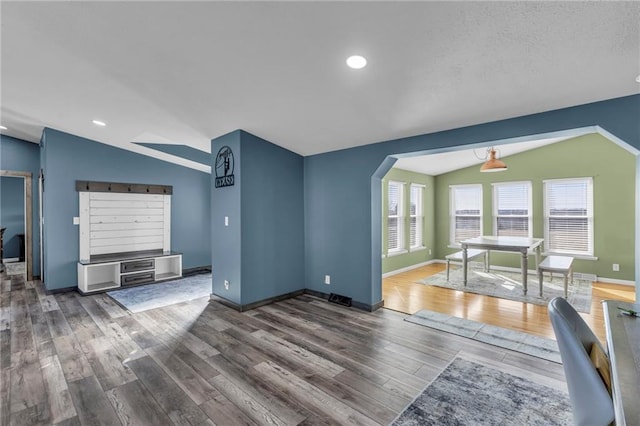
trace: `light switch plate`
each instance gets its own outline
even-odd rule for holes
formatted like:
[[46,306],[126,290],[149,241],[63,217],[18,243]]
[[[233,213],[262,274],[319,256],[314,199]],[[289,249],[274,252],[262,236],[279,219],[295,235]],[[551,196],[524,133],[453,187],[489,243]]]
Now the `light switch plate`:
[[73,217],[73,224],[75,225],[79,225],[80,223],[80,218],[78,217]]

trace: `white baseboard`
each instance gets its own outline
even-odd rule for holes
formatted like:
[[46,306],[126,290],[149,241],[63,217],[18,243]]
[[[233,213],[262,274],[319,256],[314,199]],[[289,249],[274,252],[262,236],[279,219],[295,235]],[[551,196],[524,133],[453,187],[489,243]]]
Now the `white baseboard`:
[[435,259],[433,260],[427,261],[412,265],[385,273],[382,276],[382,278],[386,278],[394,275],[412,270],[424,266],[431,264],[438,263],[443,263],[444,261],[435,260]]
[[[635,287],[635,282],[630,280],[623,280],[597,276],[593,274],[574,272],[574,278],[589,281],[597,281],[606,283],[617,284]],[[436,259],[412,265],[382,274],[382,278],[386,278],[394,275],[412,270],[426,265],[440,263],[446,263],[446,260]],[[521,272],[521,268],[510,267],[495,265],[490,265],[491,270],[519,273]],[[483,266],[482,262],[469,262],[471,267],[481,267]],[[528,270],[528,275],[532,275],[537,276],[537,270]],[[461,262],[450,262],[451,264],[461,266]]]
[[588,281],[592,281],[592,282],[600,280],[598,276],[594,274],[589,274],[585,273],[573,272],[574,278],[583,280]]
[[603,277],[597,277],[596,281],[607,283],[616,284],[635,287],[635,282],[630,280],[623,280],[611,278]]

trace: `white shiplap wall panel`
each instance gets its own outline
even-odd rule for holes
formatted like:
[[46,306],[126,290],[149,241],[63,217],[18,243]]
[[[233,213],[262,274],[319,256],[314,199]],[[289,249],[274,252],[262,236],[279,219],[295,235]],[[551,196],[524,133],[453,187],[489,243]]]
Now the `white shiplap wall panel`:
[[115,253],[123,253],[137,251],[145,251],[154,250],[158,249],[158,243],[148,243],[146,244],[130,244],[118,246],[95,247],[91,249],[92,255],[99,255]]
[[111,238],[132,237],[141,237],[156,236],[160,235],[158,231],[163,231],[162,227],[158,229],[136,229],[116,230],[94,231],[90,232],[92,241],[95,240],[99,240]]
[[79,248],[81,260],[90,260],[90,192],[79,192],[79,213],[80,217],[79,230],[80,241]]
[[94,216],[104,217],[115,216],[138,216],[147,215],[152,217],[157,216],[161,221],[164,214],[164,208],[135,208],[131,207],[127,208],[97,208],[91,205],[91,215]]
[[122,200],[91,200],[91,204],[92,208],[139,208],[144,209],[151,208],[164,209],[164,204],[162,200],[158,201],[144,201]]
[[[131,229],[130,222],[114,222],[106,223],[95,223],[91,224],[91,232],[108,231],[112,231],[127,230]],[[159,222],[137,222],[136,229],[142,230],[147,229],[164,229],[164,221]]]
[[164,244],[163,251],[170,252],[171,242],[171,198],[167,195],[164,200]]
[[121,200],[128,201],[145,201],[143,202],[158,201],[163,202],[166,195],[158,194],[150,194],[128,193],[102,192],[88,192],[91,200],[102,200],[117,201]]
[[92,224],[97,223],[146,223],[153,222],[162,223],[164,222],[164,218],[160,216],[147,216],[141,215],[137,216],[133,215],[134,216],[91,216],[90,221]]
[[170,219],[171,195],[120,193],[88,192],[80,192],[80,245],[81,259],[88,259],[93,255],[149,250],[157,250],[170,251]]

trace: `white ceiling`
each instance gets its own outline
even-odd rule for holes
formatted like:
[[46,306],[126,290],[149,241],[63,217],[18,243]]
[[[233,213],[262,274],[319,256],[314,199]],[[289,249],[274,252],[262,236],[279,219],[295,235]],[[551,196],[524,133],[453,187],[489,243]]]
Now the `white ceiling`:
[[[43,125],[142,153],[156,152],[130,143],[134,140],[183,144],[209,152],[211,139],[240,128],[303,155],[308,155],[639,93],[640,85],[634,80],[640,73],[640,2],[101,2],[1,2],[0,121],[10,129],[2,133],[38,143]],[[368,66],[359,72],[345,67],[345,58],[353,53],[367,56]],[[103,129],[92,124],[93,118],[107,122]]]
[[[395,168],[411,171],[434,176],[475,165],[480,165],[488,159],[488,148],[478,148],[431,154],[399,158],[393,166]],[[502,159],[509,156],[568,139],[565,137],[556,137],[517,143],[506,144],[494,147],[497,153],[497,158]],[[508,162],[505,158],[508,167]]]

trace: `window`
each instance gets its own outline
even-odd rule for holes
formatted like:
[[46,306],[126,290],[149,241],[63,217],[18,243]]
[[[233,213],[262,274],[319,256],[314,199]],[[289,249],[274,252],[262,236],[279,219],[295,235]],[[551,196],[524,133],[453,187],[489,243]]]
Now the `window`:
[[574,179],[544,180],[545,208],[545,242],[546,250],[552,252],[593,256],[593,185],[592,178],[578,178]]
[[405,249],[404,236],[404,217],[403,198],[404,184],[400,182],[388,181],[388,210],[387,215],[388,231],[388,252],[397,252]]
[[532,237],[532,199],[531,182],[510,182],[506,183],[497,183],[493,184],[493,202],[494,234],[500,236],[528,237]]
[[410,248],[420,248],[424,246],[423,237],[423,224],[424,220],[423,205],[423,198],[424,186],[422,185],[412,184],[410,188]]
[[479,236],[482,234],[482,185],[455,185],[450,187],[450,238],[452,244],[457,244],[462,240]]

